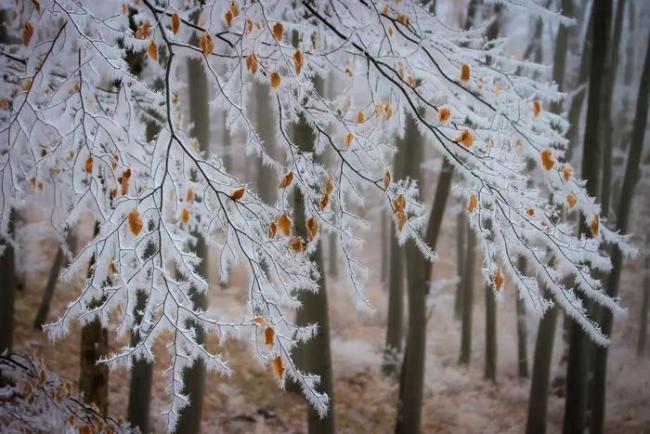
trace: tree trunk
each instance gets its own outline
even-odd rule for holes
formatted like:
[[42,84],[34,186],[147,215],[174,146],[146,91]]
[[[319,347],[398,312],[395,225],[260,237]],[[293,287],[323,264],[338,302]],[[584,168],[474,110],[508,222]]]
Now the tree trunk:
[[[649,36],[644,67],[639,88],[636,112],[632,137],[632,141],[630,145],[620,199],[617,210],[617,229],[622,233],[627,232],[628,221],[635,189],[639,176],[639,168],[643,146],[648,113],[648,98],[650,87],[650,38]],[[606,383],[608,347],[597,347],[595,353],[593,403],[591,422],[591,433],[602,433],[605,416]],[[624,256],[616,244],[613,248],[612,261],[612,269],[606,286],[608,294],[612,297],[617,297]],[[613,318],[610,310],[603,309],[602,314],[601,327],[604,334],[611,335]]]
[[[297,312],[296,323],[300,326],[306,326],[314,323],[318,324],[318,334],[295,350],[294,359],[298,367],[304,372],[315,374],[320,376],[319,392],[329,395],[330,401],[327,415],[322,419],[310,404],[308,408],[308,434],[335,433],[334,393],[331,357],[327,286],[324,273],[320,273],[319,283],[319,291],[315,293],[309,292],[302,292],[299,297],[303,307]],[[297,234],[305,239],[307,238],[304,213],[304,199],[299,190],[295,188],[294,195],[295,226]],[[319,270],[323,270],[324,265],[322,244],[319,243],[318,247],[311,257]],[[306,124],[302,128],[310,129]]]
[[[208,81],[203,68],[201,59],[189,59],[187,64],[189,81],[193,84],[189,88],[189,110],[190,118],[194,123],[192,134],[199,144],[201,151],[209,151],[210,139],[210,113],[208,100],[209,90]],[[206,371],[205,363],[201,360],[196,360],[192,366],[184,371],[183,376],[184,384],[183,393],[190,397],[190,404],[181,410],[176,428],[176,434],[198,434],[201,430],[201,423]],[[201,260],[197,270],[200,276],[208,277],[208,249],[204,238],[197,233],[197,242],[195,248],[196,254]],[[194,290],[192,294],[193,308],[199,310],[206,310],[209,304],[207,292],[202,292]],[[197,343],[202,344],[205,340],[205,331],[196,323],[192,322],[186,325],[195,329]],[[226,129],[224,123],[224,134],[228,134]]]
[[[586,182],[586,189],[588,194],[593,197],[597,197],[599,192],[602,148],[598,130],[599,124],[602,120],[601,111],[602,94],[611,15],[611,0],[601,0],[594,3],[592,12],[593,22],[593,52],[591,58],[589,92],[582,167],[582,177]],[[566,397],[563,430],[565,434],[582,432],[586,426],[587,374],[587,369],[589,341],[584,331],[577,322],[572,322],[570,332],[570,344],[567,371]],[[580,219],[580,233],[590,236],[590,231],[584,217]]]
[[49,273],[47,282],[43,293],[43,297],[38,311],[33,324],[34,328],[40,330],[45,323],[46,322],[54,292],[58,279],[59,274],[65,260],[63,248],[59,247],[57,250],[54,261]]
[[474,271],[476,251],[476,236],[468,225],[467,230],[467,245],[465,259],[465,263],[463,283],[463,293],[462,297],[463,301],[462,318],[461,347],[459,359],[459,364],[469,366],[471,357],[473,304],[474,290],[473,292],[474,278]]
[[457,269],[458,281],[456,289],[454,308],[454,314],[456,319],[461,319],[463,310],[463,298],[464,278],[465,256],[467,224],[465,218],[464,211],[460,211],[457,215],[456,224],[456,242],[457,264]]
[[490,285],[485,285],[485,292],[486,313],[485,324],[485,334],[486,344],[484,377],[496,384],[497,364],[497,323],[496,300],[494,294]]
[[[40,330],[46,322],[49,312],[54,293],[58,280],[59,275],[65,263],[65,255],[63,247],[60,246],[57,251],[54,261],[49,273],[47,282],[43,292],[43,297],[36,316],[33,323],[34,328]],[[76,241],[76,234],[72,229],[67,239],[68,248],[73,252],[74,252]]]
[[[404,251],[398,242],[395,226],[392,217],[389,221],[390,227],[390,262],[389,273],[387,327],[384,354],[381,368],[385,376],[396,377],[399,369],[399,357],[402,351],[403,328],[404,318],[404,284],[405,280],[404,271],[405,260]],[[394,159],[393,175],[395,179],[404,179],[404,159],[407,145],[405,139],[397,139],[397,152]]]
[[[307,417],[309,434],[333,434],[335,430],[335,399],[333,385],[327,288],[324,273],[320,272],[319,290],[316,294],[305,290],[299,294],[298,298],[302,305],[296,316],[296,325],[303,326],[318,323],[318,334],[294,350],[294,361],[300,370],[320,376],[321,381],[318,386],[318,392],[327,394],[330,398],[328,411],[325,417],[321,418],[311,405],[308,406],[308,413]],[[302,116],[294,127],[294,142],[300,144],[302,152],[310,153],[314,151],[315,139],[313,131]],[[306,240],[307,235],[304,198],[299,189],[295,188],[293,192],[294,198],[294,226],[296,230],[296,234]],[[317,249],[311,256],[319,271],[324,270],[324,263],[322,245],[320,241]],[[315,88],[321,93],[323,88],[323,80],[317,77],[314,81]]]
[[[79,391],[85,403],[96,405],[100,413],[106,415],[108,408],[108,380],[109,376],[108,365],[97,362],[108,355],[108,331],[102,328],[99,318],[81,327],[81,338]],[[95,262],[95,257],[93,256],[90,261],[88,269],[88,278],[92,278],[92,272]],[[93,238],[99,233],[99,222],[95,222]]]
[[108,410],[108,379],[109,375],[108,366],[103,363],[97,363],[100,359],[108,356],[108,331],[103,328],[99,319],[95,319],[90,323],[82,327],[81,336],[81,362],[79,386],[79,391],[86,403],[96,405],[100,413],[106,415]]
[[[140,432],[145,434],[150,432],[150,415],[151,391],[153,379],[153,363],[143,359],[139,359],[133,363],[131,374],[127,420],[134,427],[139,428]],[[139,313],[144,310],[147,302],[147,294],[143,291],[138,291],[136,305],[134,312],[135,321],[138,326],[141,322],[143,316]],[[139,333],[134,331],[131,336],[131,345],[134,346],[140,341]]]
[[[527,318],[526,306],[524,300],[518,296],[516,298],[516,312],[517,334],[517,345],[518,349],[517,353],[518,359],[518,374],[519,378],[528,378],[528,349],[527,345],[528,341]],[[520,271],[524,273],[526,266],[526,261],[524,257],[520,257],[518,266]]]
[[[406,349],[401,374],[398,409],[395,433],[416,433],[420,431],[426,348],[426,299],[432,266],[423,256],[412,240],[406,245],[409,322]],[[452,165],[445,159],[443,161],[426,230],[425,240],[430,247],[435,250],[453,175]],[[421,184],[423,177],[419,166],[424,156],[424,140],[419,134],[413,118],[408,116],[405,138],[409,151],[408,159],[405,163],[405,175]]]
[[637,353],[638,357],[642,357],[644,355],[647,338],[648,328],[648,315],[650,308],[650,255],[647,255],[645,259],[645,270],[643,294],[643,298],[640,316],[640,327],[637,348]]
[[601,188],[601,197],[602,217],[608,217],[610,208],[610,192],[612,180],[612,160],[615,137],[614,132],[614,121],[612,118],[612,109],[616,79],[618,69],[619,57],[619,48],[623,24],[623,18],[626,0],[617,0],[617,6],[611,44],[609,50],[608,60],[606,64],[606,79],[604,83],[603,99],[603,106],[602,111],[604,119],[602,123],[602,137],[605,138],[607,145],[603,147],[602,183]]
[[[272,101],[267,84],[256,80],[253,85],[255,93],[255,97],[254,102],[257,128],[265,150],[268,155],[274,156],[275,140],[275,134],[273,110],[271,105]],[[261,199],[268,204],[273,204],[276,199],[278,187],[278,181],[276,173],[272,168],[264,164],[262,158],[258,156],[257,191]]]
[[553,351],[554,339],[558,313],[558,306],[552,306],[540,321],[536,340],[535,353],[529,401],[527,425],[526,426],[526,434],[545,434],[546,430],[547,407],[550,379],[551,364]]
[[[580,119],[582,111],[582,107],[587,93],[587,89],[581,89],[575,93],[571,100],[568,111],[569,128],[567,132],[567,138],[569,142],[565,158],[570,162],[572,158],[573,152],[577,145],[579,137]],[[585,39],[582,48],[582,54],[579,72],[577,81],[574,87],[576,90],[585,85],[589,78],[589,73],[591,61],[594,20],[593,10],[589,19]]]
[[[15,254],[13,244],[13,240],[2,240],[0,243],[0,324],[0,354],[6,350],[11,351],[13,347],[14,307],[16,286],[15,269]],[[9,218],[9,236],[13,238],[16,214],[15,210],[11,210]]]

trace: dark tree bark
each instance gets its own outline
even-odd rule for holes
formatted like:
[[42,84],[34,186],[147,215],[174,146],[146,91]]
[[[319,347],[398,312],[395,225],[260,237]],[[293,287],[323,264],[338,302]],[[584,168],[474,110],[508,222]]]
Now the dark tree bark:
[[456,289],[454,308],[454,314],[456,319],[461,319],[463,310],[463,299],[464,277],[465,258],[467,223],[465,219],[464,211],[462,211],[457,214],[456,225],[456,250],[458,283]]
[[[267,154],[273,156],[275,145],[275,133],[273,109],[271,103],[272,101],[267,84],[256,81],[253,83],[255,94],[255,98],[253,102],[255,106],[255,112],[257,128]],[[257,191],[261,199],[269,204],[275,203],[278,187],[278,182],[276,173],[272,168],[264,164],[262,158],[258,156]]]
[[476,236],[468,225],[467,232],[467,245],[465,259],[465,266],[463,274],[463,293],[462,297],[463,301],[462,317],[461,346],[459,360],[459,364],[469,366],[471,359],[472,333],[473,306],[474,290],[474,269],[476,258]]
[[567,138],[569,142],[566,154],[566,160],[571,161],[573,153],[578,143],[580,123],[580,117],[583,105],[587,92],[587,88],[580,89],[586,84],[589,79],[591,60],[594,21],[594,16],[591,12],[587,26],[586,36],[581,50],[582,54],[579,72],[577,81],[574,86],[574,89],[579,89],[571,99],[568,111],[568,119],[570,123],[567,133]]
[[[518,374],[519,378],[528,378],[528,345],[527,347],[528,338],[527,315],[525,302],[519,295],[516,299],[516,312],[517,334],[517,344]],[[520,256],[518,266],[520,272],[524,273],[526,268],[526,259]]]
[[[639,176],[639,168],[643,146],[648,114],[648,98],[650,87],[650,36],[649,36],[644,67],[639,88],[636,112],[632,137],[624,175],[623,185],[617,210],[617,229],[623,233],[627,232],[627,227],[635,189]],[[593,396],[591,422],[591,432],[597,434],[603,432],[605,416],[606,383],[608,347],[598,347],[595,352]],[[607,293],[612,297],[617,297],[623,262],[623,256],[618,246],[613,246],[612,261],[612,269],[607,284]],[[613,319],[611,311],[602,309],[601,328],[604,334],[611,335]]]
[[[324,273],[320,272],[319,291],[315,293],[304,291],[299,294],[298,299],[303,304],[296,317],[296,324],[302,326],[318,323],[318,334],[294,350],[293,357],[297,367],[302,371],[312,373],[320,376],[321,380],[317,391],[328,394],[330,400],[328,411],[325,417],[321,418],[312,406],[308,406],[308,413],[307,417],[309,434],[335,434],[335,400],[333,384],[327,287]],[[300,144],[302,152],[309,153],[314,152],[315,138],[312,129],[304,119],[300,119],[294,127],[294,142]],[[307,241],[307,235],[304,198],[296,187],[293,191],[294,199],[294,225],[297,235]],[[320,271],[324,270],[324,265],[322,245],[320,243],[311,257]],[[314,81],[315,88],[320,92],[323,88],[323,79],[316,77]]]
[[[6,350],[11,351],[13,347],[14,307],[16,286],[15,269],[15,254],[13,244],[13,240],[0,240],[0,279],[0,354]],[[9,218],[9,236],[13,237],[16,214],[12,209]]]
[[[582,166],[582,177],[586,182],[586,189],[588,194],[593,197],[597,197],[599,192],[602,149],[599,133],[599,125],[602,120],[602,95],[611,16],[611,0],[594,1],[593,10],[593,51],[591,59],[588,103]],[[587,362],[589,342],[585,332],[578,323],[572,322],[570,328],[570,343],[567,367],[566,397],[563,430],[565,434],[582,432],[586,425],[587,375]],[[580,221],[580,232],[589,236],[591,232],[583,216]]]
[[95,319],[90,323],[82,327],[81,336],[81,364],[80,371],[79,390],[85,402],[96,405],[100,413],[106,415],[108,410],[108,382],[109,376],[108,365],[97,362],[108,355],[108,331],[103,328],[99,319]]
[[602,176],[601,197],[602,217],[608,217],[610,208],[610,195],[612,180],[613,153],[615,138],[615,130],[612,109],[618,66],[620,61],[619,48],[621,38],[626,0],[618,0],[617,4],[611,43],[608,55],[608,60],[606,64],[606,79],[604,83],[603,98],[603,109],[602,136],[606,141],[606,146],[603,146]]
[[485,332],[486,345],[485,360],[484,375],[485,379],[489,380],[496,384],[497,378],[497,323],[496,300],[490,285],[489,284],[485,286],[485,301],[486,305]]
[[[398,242],[395,226],[390,218],[390,257],[388,297],[387,330],[382,368],[384,375],[393,377],[397,376],[399,364],[398,357],[402,350],[404,311],[404,284],[405,280],[404,271],[404,251]],[[407,145],[405,139],[397,139],[397,152],[394,159],[393,175],[395,179],[404,178],[404,167],[405,151]]]
[[[432,268],[432,264],[425,259],[413,241],[409,241],[406,246],[408,294],[408,331],[405,354],[401,372],[398,409],[395,433],[416,433],[420,431],[426,348],[426,299]],[[425,240],[430,247],[435,249],[440,231],[453,174],[451,164],[445,159],[443,161],[426,230]],[[408,158],[405,164],[405,175],[416,180],[421,184],[423,176],[419,167],[424,155],[424,140],[417,130],[415,120],[410,115],[407,119],[405,139],[409,146]]]
[[[14,304],[15,302],[16,281],[15,270],[15,254],[12,239],[6,240],[0,239],[0,354],[6,350],[11,351],[13,347]],[[6,29],[7,15],[7,10],[0,10],[0,42],[6,43],[10,42]],[[9,237],[13,238],[16,215],[15,210],[11,210],[9,214]]]
[[[127,417],[128,422],[133,426],[139,428],[141,433],[149,433],[151,428],[150,423],[150,416],[151,392],[153,380],[153,363],[146,361],[148,360],[139,359],[133,363],[131,371]],[[147,300],[147,294],[143,291],[138,291],[136,305],[134,315],[136,319],[136,324],[139,325],[142,319],[140,312],[144,310]],[[131,345],[134,346],[141,340],[138,331],[133,331],[131,337]]]
[[647,255],[645,259],[645,271],[643,293],[643,298],[640,315],[640,320],[639,335],[637,347],[637,356],[640,357],[644,356],[647,339],[648,329],[648,319],[650,307],[650,255]]
[[[546,434],[547,409],[552,357],[558,312],[558,306],[552,306],[539,323],[535,347],[529,403],[526,430],[526,434]],[[564,26],[560,25],[557,34],[553,70],[553,78],[561,91],[565,88],[565,74],[568,49],[569,30]],[[573,15],[573,0],[562,0],[562,9],[564,14],[568,16]],[[551,105],[551,110],[555,113],[560,113],[562,109],[562,102]]]
[[558,313],[558,306],[552,306],[540,321],[536,342],[534,359],[526,429],[526,434],[545,434],[547,422],[547,407],[550,379],[551,364],[552,358],[555,332]]
[[[189,110],[190,118],[194,123],[192,134],[199,144],[200,150],[205,152],[209,151],[210,139],[210,113],[208,100],[209,90],[208,82],[201,59],[188,59],[188,76],[193,85],[189,87]],[[201,430],[201,424],[204,394],[206,370],[205,363],[201,360],[196,360],[192,366],[184,371],[183,376],[184,384],[183,393],[190,396],[190,404],[181,410],[176,429],[177,434],[198,434]],[[195,251],[198,257],[202,259],[197,270],[200,275],[208,278],[208,251],[205,239],[197,233],[197,240]],[[194,308],[198,310],[206,310],[209,304],[207,291],[203,292],[194,290],[191,296]],[[192,322],[187,326],[196,329],[196,342],[202,344],[205,340],[205,332],[199,324]],[[224,134],[228,134],[225,127]]]
[[[91,322],[81,327],[81,331],[79,391],[85,403],[95,404],[100,412],[106,416],[108,408],[108,382],[109,376],[108,365],[97,362],[108,355],[108,331],[103,328],[99,319],[95,319]],[[87,277],[91,279],[95,262],[94,255],[90,260]],[[95,222],[93,238],[99,233],[99,222]],[[94,303],[99,303],[102,301],[97,301]]]
[[[66,261],[64,250],[60,245],[57,251],[53,264],[49,271],[48,278],[46,285],[43,291],[43,297],[33,324],[34,328],[40,330],[46,322],[58,280],[59,275]],[[76,235],[74,230],[71,230],[68,237],[67,243],[70,250],[74,252],[76,241]]]

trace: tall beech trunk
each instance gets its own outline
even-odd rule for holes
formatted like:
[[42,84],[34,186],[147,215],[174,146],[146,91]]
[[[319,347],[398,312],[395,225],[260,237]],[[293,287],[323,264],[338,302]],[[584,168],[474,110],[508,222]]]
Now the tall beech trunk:
[[[133,426],[139,428],[140,432],[145,434],[150,432],[150,408],[152,392],[151,392],[153,380],[153,363],[143,359],[138,359],[133,364],[131,371],[127,417],[128,422]],[[137,326],[141,323],[142,317],[140,313],[144,310],[147,300],[147,294],[143,291],[138,291],[137,296],[137,302],[134,311]],[[131,345],[134,346],[140,341],[140,336],[138,332],[134,331],[131,335]]]
[[[599,193],[602,149],[599,125],[602,120],[602,98],[611,16],[611,0],[601,0],[594,2],[592,14],[593,20],[593,50],[591,58],[588,103],[583,152],[582,171],[582,177],[586,182],[586,189],[588,194],[593,197],[597,197]],[[567,366],[566,398],[563,431],[566,434],[582,432],[586,425],[587,380],[588,355],[590,344],[589,338],[579,324],[573,320],[570,326],[570,343]],[[589,225],[582,216],[580,222],[580,232],[590,237]]]
[[[328,308],[328,296],[324,272],[320,274],[319,283],[319,291],[315,293],[306,291],[300,294],[299,299],[303,305],[297,314],[296,321],[297,325],[304,326],[314,323],[318,324],[318,333],[310,340],[300,346],[294,353],[294,358],[297,365],[302,371],[320,375],[319,392],[328,394],[330,401],[327,415],[322,419],[310,404],[308,408],[308,434],[331,434],[336,432],[335,427],[334,395],[330,340],[330,330]],[[294,206],[296,234],[307,240],[304,212],[304,199],[301,193],[295,188],[294,193]],[[311,256],[311,260],[315,262],[319,270],[323,270],[324,265],[322,244],[320,242],[317,249]],[[306,124],[302,127],[309,129]]]
[[[33,325],[34,328],[40,330],[46,322],[58,280],[61,270],[65,264],[65,253],[63,247],[59,246],[53,263],[48,275],[48,279],[44,288],[42,300],[34,320]],[[76,234],[74,230],[70,230],[67,241],[68,247],[72,252],[74,252],[76,241]]]
[[[526,430],[526,434],[545,434],[547,422],[547,411],[553,349],[558,313],[558,306],[552,306],[539,322],[534,353]],[[553,78],[561,91],[565,89],[565,83],[566,61],[568,52],[569,30],[566,26],[560,25],[557,32],[553,66]],[[570,16],[574,15],[573,0],[562,0],[561,7],[565,15]],[[562,100],[551,104],[550,110],[555,113],[562,113]],[[570,160],[570,155],[566,155],[567,160]],[[585,61],[586,54],[581,61]]]
[[[109,373],[108,366],[103,363],[98,363],[99,360],[108,356],[108,330],[103,328],[99,319],[95,319],[81,328],[80,359],[79,391],[85,403],[96,405],[100,413],[106,415],[108,410],[108,385]],[[87,277],[90,279],[92,277],[95,260],[94,254],[89,263]],[[95,222],[93,237],[96,237],[99,232],[99,222]],[[94,303],[100,303],[99,300]]]
[[[627,232],[629,216],[634,196],[634,192],[639,176],[640,168],[639,168],[647,123],[648,109],[648,99],[650,87],[650,34],[649,36],[643,72],[640,81],[636,111],[632,136],[619,203],[617,209],[617,229],[623,233]],[[605,413],[606,383],[608,351],[608,347],[599,347],[595,350],[593,396],[591,419],[591,432],[598,434],[603,432]],[[606,286],[608,294],[612,297],[616,297],[618,293],[623,261],[622,251],[615,245],[612,254],[612,269]],[[607,335],[611,335],[613,319],[611,311],[603,309],[601,323],[602,332]]]
[[[189,59],[187,63],[189,79],[193,85],[189,87],[189,115],[194,124],[192,135],[198,141],[201,151],[205,152],[209,151],[210,139],[210,113],[208,100],[209,92],[208,82],[201,59]],[[183,372],[184,387],[182,392],[190,397],[190,404],[181,410],[176,429],[177,434],[198,434],[201,430],[201,423],[204,394],[206,370],[205,363],[201,360],[196,360],[192,366]],[[202,260],[197,268],[198,275],[208,277],[208,250],[205,239],[198,234],[194,234],[197,238],[195,249],[196,255]],[[207,291],[203,292],[194,290],[191,296],[194,309],[201,310],[206,310],[209,304]],[[191,322],[187,326],[196,329],[196,341],[201,344],[205,341],[205,331],[197,323]],[[228,133],[224,125],[224,134]]]
[[619,49],[622,31],[626,0],[618,0],[617,4],[611,43],[609,48],[608,59],[606,66],[606,79],[604,83],[604,87],[602,99],[603,108],[602,109],[604,120],[601,124],[602,135],[605,139],[606,146],[603,147],[601,198],[602,217],[607,217],[609,213],[611,200],[610,195],[612,180],[613,150],[615,141],[614,124],[612,109],[614,102],[614,92],[618,68],[618,64],[620,60]]
[[487,284],[485,288],[486,318],[485,316],[485,341],[486,348],[485,355],[484,378],[496,384],[497,378],[497,321],[496,300],[491,285]]
[[465,265],[463,275],[463,294],[462,296],[463,302],[461,332],[461,343],[459,360],[459,364],[469,366],[471,359],[472,333],[473,305],[474,293],[474,270],[476,258],[476,236],[468,224],[467,229],[467,245],[465,259]]
[[556,326],[558,313],[558,307],[553,305],[540,320],[536,341],[534,359],[528,410],[528,417],[526,427],[526,434],[545,434],[547,422],[547,408],[554,340]]
[[108,330],[103,328],[99,319],[95,319],[90,323],[83,326],[81,333],[81,359],[79,389],[81,395],[83,396],[84,402],[96,405],[100,413],[106,415],[108,410],[108,383],[109,375],[108,366],[103,363],[97,363],[100,359],[108,356]]
[[[150,432],[150,413],[153,378],[153,362],[143,359],[139,359],[134,361],[131,373],[127,419],[132,426],[139,428],[142,433],[146,433]],[[139,343],[141,338],[138,330],[143,317],[141,313],[145,309],[148,298],[148,294],[144,289],[137,291],[137,301],[133,313],[135,320],[135,327],[131,334],[131,345],[134,346]],[[144,260],[152,256],[155,252],[156,247],[154,243],[149,243],[145,251]]]
[[[405,261],[403,248],[398,243],[396,230],[392,217],[389,221],[390,247],[390,258],[389,271],[387,327],[384,354],[382,365],[382,372],[387,376],[396,377],[399,369],[399,357],[403,349],[404,298],[404,286],[405,278],[404,269]],[[393,174],[395,179],[404,179],[404,163],[407,144],[404,139],[397,139],[397,152],[394,157]]]
[[[0,354],[6,350],[11,351],[13,346],[14,310],[16,285],[15,270],[15,254],[13,244],[13,240],[0,240],[0,250],[2,250],[0,258]],[[9,236],[13,238],[16,214],[13,209],[9,215]]]
[[578,143],[579,137],[580,119],[583,105],[587,92],[586,88],[581,88],[586,84],[589,79],[590,67],[591,63],[594,20],[594,15],[592,10],[587,26],[587,29],[582,47],[582,55],[577,80],[573,88],[577,91],[571,99],[568,111],[569,128],[566,136],[569,142],[565,159],[570,162],[574,151]]
[[464,211],[460,211],[457,215],[456,222],[456,253],[458,282],[456,288],[454,307],[454,315],[456,319],[461,319],[463,310],[463,300],[464,276],[465,258],[467,223],[465,219]]
[[646,255],[645,262],[645,271],[643,293],[643,298],[640,315],[640,319],[639,334],[637,346],[637,356],[640,357],[644,356],[647,339],[648,329],[648,318],[650,307],[650,255]]
[[[273,114],[272,99],[267,85],[256,80],[253,85],[255,96],[253,103],[255,105],[256,125],[261,139],[262,139],[266,153],[272,156],[274,155],[275,141],[275,119]],[[273,204],[276,199],[278,188],[277,176],[274,170],[267,165],[263,164],[262,158],[258,156],[257,191],[263,201],[269,204]]]
[[[432,266],[422,255],[412,239],[406,245],[408,296],[408,330],[405,355],[401,371],[398,410],[395,433],[402,434],[420,432],[426,346],[426,299]],[[453,173],[451,164],[444,158],[425,234],[425,242],[435,250],[443,219],[445,208],[450,189]],[[419,134],[414,118],[410,115],[407,119],[405,138],[409,151],[408,157],[405,163],[405,175],[421,184],[423,177],[420,165],[424,155],[424,138]]]
[[[516,299],[516,312],[517,334],[517,349],[518,371],[518,378],[528,378],[529,374],[528,369],[528,338],[527,315],[525,302],[521,297],[517,296]],[[525,272],[526,266],[526,261],[524,257],[520,257],[518,267],[521,272]]]
[[[326,416],[321,418],[311,405],[309,405],[307,418],[309,434],[335,434],[335,400],[333,384],[327,287],[325,279],[323,253],[321,241],[311,258],[321,273],[318,281],[319,290],[316,294],[304,290],[297,296],[303,307],[297,311],[296,322],[297,326],[306,326],[314,323],[318,324],[318,332],[312,339],[296,348],[293,353],[294,361],[300,370],[321,376],[318,391],[329,396],[329,407]],[[315,144],[315,137],[311,128],[302,116],[294,127],[294,142],[299,144],[303,153],[313,153]],[[307,235],[304,198],[299,189],[294,187],[293,191],[294,209],[294,226],[297,235],[307,241]],[[314,80],[314,85],[318,92],[322,92],[323,86],[323,80],[317,76]]]

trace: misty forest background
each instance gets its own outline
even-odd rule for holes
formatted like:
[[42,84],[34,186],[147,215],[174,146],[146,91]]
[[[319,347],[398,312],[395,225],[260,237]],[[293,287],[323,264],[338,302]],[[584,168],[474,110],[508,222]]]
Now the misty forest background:
[[[612,322],[609,312],[592,309],[607,333],[611,330],[612,344],[607,350],[597,346],[557,308],[552,308],[542,320],[526,310],[507,280],[497,300],[483,278],[481,252],[465,218],[465,204],[454,197],[454,172],[430,146],[415,146],[420,138],[413,128],[395,142],[398,148],[392,176],[421,179],[420,198],[433,209],[432,220],[440,224],[426,237],[440,258],[432,267],[424,266],[397,244],[392,216],[372,201],[356,211],[371,223],[359,253],[369,268],[368,297],[376,310],[360,314],[339,279],[345,270],[335,252],[336,236],[323,239],[315,259],[324,271],[321,293],[302,295],[305,308],[299,312],[298,323],[319,322],[322,333],[297,351],[296,361],[308,371],[320,374],[334,401],[334,409],[324,421],[317,418],[298,390],[280,391],[266,368],[251,358],[245,342],[210,340],[207,347],[224,351],[237,369],[229,379],[200,369],[188,373],[188,388],[193,400],[181,418],[177,432],[269,433],[274,432],[393,433],[396,418],[414,390],[399,384],[410,367],[402,362],[409,328],[426,327],[426,354],[423,381],[422,433],[583,432],[650,433],[650,348],[647,342],[650,289],[650,154],[647,147],[648,61],[650,3],[640,0],[615,0],[605,12],[588,0],[548,0],[550,6],[577,20],[575,26],[567,27],[479,1],[433,0],[430,7],[447,22],[469,29],[494,19],[487,32],[488,39],[508,35],[508,51],[513,56],[547,65],[537,79],[557,82],[568,98],[548,110],[567,113],[570,163],[576,168],[590,168],[604,216],[611,227],[632,233],[640,255],[624,261],[619,275],[604,276],[609,291],[617,291],[629,317]],[[105,414],[126,420],[146,432],[165,432],[162,410],[167,402],[165,374],[158,364],[137,363],[132,370],[108,370],[94,361],[126,345],[96,323],[81,328],[77,325],[68,337],[52,344],[40,327],[55,320],[77,295],[85,275],[63,285],[57,278],[67,259],[45,221],[49,217],[40,208],[28,206],[15,221],[16,248],[7,247],[0,261],[0,347],[41,358],[48,369],[73,383],[76,391]],[[277,193],[278,178],[267,168],[243,157],[239,138],[223,128],[222,114],[205,120],[199,107],[188,107],[188,115],[205,128],[200,131],[234,174],[251,182],[261,197],[271,201]],[[226,284],[221,285],[214,253],[202,247],[205,260],[202,269],[211,284],[208,298],[196,302],[234,312],[242,312],[247,299],[247,276],[236,266]],[[255,84],[256,123],[267,143],[275,136],[268,86]],[[202,67],[189,63],[187,73],[191,84],[188,100],[200,105],[206,88]],[[71,231],[67,245],[73,250],[94,235],[90,219]],[[433,282],[419,300],[408,295],[431,272]],[[157,362],[170,357],[164,346],[172,338],[165,335],[157,345]],[[324,77],[320,85],[326,94],[338,93],[337,81]],[[584,153],[584,143],[595,137],[599,145]],[[298,126],[293,133],[308,140],[310,132]],[[612,251],[615,264],[622,261],[620,252]],[[589,97],[594,87],[601,96],[596,100]],[[416,323],[415,309],[427,324]]]

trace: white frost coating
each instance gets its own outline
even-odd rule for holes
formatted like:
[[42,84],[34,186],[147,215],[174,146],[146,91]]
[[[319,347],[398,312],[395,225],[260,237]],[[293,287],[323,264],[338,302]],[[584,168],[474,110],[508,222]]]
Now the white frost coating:
[[[309,255],[322,237],[318,236],[301,252],[291,248],[293,236],[271,235],[268,228],[284,213],[297,220],[286,193],[273,205],[263,203],[246,183],[226,171],[220,156],[200,152],[190,132],[182,102],[188,85],[179,71],[189,57],[201,61],[211,86],[210,107],[227,111],[226,127],[244,140],[232,147],[239,157],[258,156],[280,176],[290,170],[295,174],[291,189],[298,188],[305,198],[305,218],[313,217],[323,234],[336,234],[350,290],[360,309],[372,309],[363,292],[368,270],[356,254],[366,223],[357,213],[372,194],[393,214],[402,199],[406,220],[398,238],[401,244],[413,239],[428,260],[437,258],[424,239],[427,211],[412,180],[391,179],[386,188],[383,180],[394,150],[389,140],[402,133],[410,115],[427,141],[449,160],[463,180],[454,190],[462,205],[477,197],[469,218],[484,251],[486,277],[491,280],[499,268],[514,280],[520,294],[541,315],[552,301],[544,298],[543,287],[601,344],[608,340],[586,314],[576,291],[619,314],[622,310],[592,275],[592,269],[608,270],[611,265],[600,247],[603,241],[619,244],[625,253],[634,253],[626,238],[602,227],[598,238],[578,237],[560,218],[569,193],[577,198],[575,209],[590,222],[600,208],[586,193],[582,180],[563,178],[566,121],[557,115],[532,109],[563,98],[555,87],[529,78],[541,66],[505,57],[502,40],[485,43],[482,28],[465,31],[451,29],[413,1],[277,1],[207,2],[196,25],[191,18],[197,10],[183,0],[165,2],[165,9],[148,0],[130,6],[133,29],[120,1],[41,0],[40,12],[27,2],[9,29],[19,43],[1,45],[0,66],[8,78],[0,88],[0,236],[7,236],[9,210],[29,201],[48,209],[53,227],[61,233],[88,215],[98,223],[98,233],[63,274],[69,278],[86,272],[88,262],[94,263],[83,291],[49,330],[52,339],[66,334],[72,321],[97,319],[125,334],[137,324],[132,311],[138,290],[148,295],[137,344],[107,358],[108,363],[130,365],[138,356],[153,360],[153,345],[163,332],[171,332],[173,363],[168,370],[171,401],[167,414],[170,429],[188,400],[182,393],[182,369],[200,357],[211,369],[227,374],[237,368],[196,342],[196,331],[185,324],[190,318],[212,335],[250,339],[255,357],[265,364],[283,361],[278,380],[282,386],[287,376],[299,383],[310,403],[324,415],[329,399],[317,391],[317,378],[294,367],[290,350],[314,334],[317,325],[301,329],[291,322],[292,312],[299,307],[298,291],[318,291],[318,272]],[[198,232],[218,252],[222,278],[237,263],[245,268],[249,282],[246,318],[226,318],[217,311],[192,308],[191,291],[209,291],[207,280],[196,269],[200,261],[192,249]],[[251,120],[251,79],[270,84],[274,72],[282,78],[271,94],[279,153],[269,154]],[[315,131],[314,153],[305,152],[292,140],[291,128],[300,117]],[[317,92],[312,78],[329,75],[342,84],[344,92],[329,99]],[[126,49],[140,52],[144,69],[141,79],[129,70]],[[511,6],[530,6],[540,16],[557,16],[526,0],[497,0]],[[296,49],[291,42],[293,31],[298,34],[303,70],[296,69]],[[541,153],[551,149],[555,163],[549,170],[542,169]],[[215,48],[207,53],[190,38],[210,38]],[[147,121],[161,128],[154,140],[147,141],[145,129]],[[20,43],[27,22],[35,29],[26,47]],[[182,20],[178,34],[171,31],[171,16],[177,12]],[[275,330],[273,345],[264,344],[264,327]],[[527,276],[515,264],[520,255],[528,260]],[[230,7],[238,13],[228,28],[224,15]],[[335,162],[325,166],[318,157],[327,150]],[[145,53],[152,42],[157,48],[157,62]],[[247,193],[236,201],[230,195],[243,185]],[[528,159],[538,163],[532,173],[525,167]],[[448,120],[439,119],[443,107],[451,112]],[[469,80],[461,80],[461,69],[468,69]],[[564,286],[566,281],[576,281],[576,289]],[[461,140],[465,131],[470,131],[472,140]],[[256,74],[249,66],[255,53]]]

